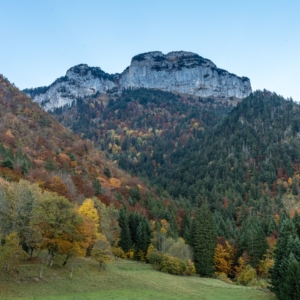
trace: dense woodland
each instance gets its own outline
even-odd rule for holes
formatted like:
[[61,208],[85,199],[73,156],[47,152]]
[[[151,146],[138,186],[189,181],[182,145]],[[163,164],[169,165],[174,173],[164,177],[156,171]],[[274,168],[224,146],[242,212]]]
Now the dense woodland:
[[125,91],[119,98],[109,100],[106,106],[99,98],[77,99],[72,106],[54,110],[51,117],[8,82],[4,77],[0,77],[0,228],[1,235],[0,260],[2,272],[13,273],[21,261],[39,253],[46,253],[43,266],[51,267],[58,255],[63,256],[65,265],[76,256],[86,256],[98,261],[100,268],[117,256],[151,263],[158,270],[178,275],[216,276],[224,281],[247,285],[268,286],[281,299],[299,299],[300,285],[296,279],[300,272],[300,255],[299,251],[300,221],[297,211],[300,175],[299,164],[300,152],[299,148],[300,108],[296,103],[266,91],[255,92],[235,106],[235,99],[200,99],[159,91],[142,89]]

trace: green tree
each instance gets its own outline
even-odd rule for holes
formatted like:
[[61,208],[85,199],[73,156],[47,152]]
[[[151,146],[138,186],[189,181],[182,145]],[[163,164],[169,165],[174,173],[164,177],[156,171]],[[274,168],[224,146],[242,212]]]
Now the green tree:
[[44,192],[40,196],[33,209],[32,216],[31,226],[41,233],[42,239],[40,246],[41,249],[47,249],[50,255],[50,266],[52,266],[54,257],[57,253],[66,255],[66,259],[65,264],[68,258],[81,252],[81,254],[86,254],[82,249],[82,244],[85,244],[86,249],[89,245],[85,243],[85,238],[81,225],[83,224],[83,220],[80,215],[76,211],[74,205],[65,198],[64,197],[60,197],[55,194]]
[[132,248],[132,244],[128,222],[128,218],[127,211],[126,209],[122,207],[119,211],[119,216],[118,220],[121,231],[120,234],[119,246],[126,252],[127,252]]
[[[295,227],[291,219],[287,215],[282,222],[280,228],[279,232],[279,236],[274,255],[275,261],[274,266],[271,270],[271,285],[270,289],[276,294],[279,299],[287,299],[285,298],[281,298],[288,287],[286,286],[290,284],[285,282],[288,273],[289,265],[293,260],[293,255],[298,262],[299,262],[300,256],[300,242],[298,236],[297,238]],[[289,267],[294,270],[294,267]],[[289,271],[292,272],[292,270]]]
[[105,175],[109,178],[111,178],[111,172],[109,168],[107,167],[105,167],[104,171],[104,175]]
[[292,253],[291,253],[289,257],[286,273],[286,275],[282,284],[282,289],[281,287],[280,295],[277,296],[281,300],[296,300],[300,299],[300,265],[299,261],[297,261]]
[[45,163],[45,169],[51,171],[55,170],[55,166],[52,160],[53,159],[48,158]]
[[3,162],[2,165],[4,167],[10,168],[12,170],[14,169],[14,165],[13,161],[10,157],[6,157]]
[[193,225],[192,236],[193,238],[192,243],[194,254],[195,266],[198,274],[202,276],[212,276],[214,271],[213,264],[213,260],[214,252],[216,245],[216,239],[217,237],[215,225],[213,217],[207,205],[205,204],[197,211]]
[[67,154],[71,160],[71,161],[75,161],[76,159],[73,153],[74,152],[69,151],[71,152],[67,152],[69,153]]
[[267,243],[266,238],[259,219],[255,216],[251,216],[244,222],[238,238],[238,257],[242,256],[243,252],[247,252],[251,259],[250,262],[252,267],[256,267],[259,262],[263,257],[266,252],[267,248]]
[[100,181],[98,179],[94,179],[92,183],[95,190],[95,194],[98,195],[100,195],[102,193],[102,189]]
[[92,258],[94,258],[98,263],[99,261],[99,271],[102,267],[102,266],[108,263],[112,260],[112,250],[110,244],[107,240],[105,236],[102,234],[100,234],[97,241],[96,241],[91,252]]

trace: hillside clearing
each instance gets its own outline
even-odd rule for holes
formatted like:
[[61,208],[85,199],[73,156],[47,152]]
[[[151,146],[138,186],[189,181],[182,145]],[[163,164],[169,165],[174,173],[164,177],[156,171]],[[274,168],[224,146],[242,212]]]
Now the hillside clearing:
[[0,290],[0,296],[2,300],[22,299],[23,300],[49,300],[60,299],[64,300],[123,299],[173,299],[224,300],[244,300],[275,299],[275,297],[269,292],[239,286],[231,285],[218,280],[195,277],[191,277],[175,276],[155,271],[150,265],[128,261],[118,260],[100,272],[97,269],[98,265],[88,259],[79,259],[74,262],[75,268],[74,274],[72,279],[69,278],[71,266],[63,267],[56,265],[51,268],[45,268],[43,280],[38,279],[39,270],[39,265],[24,265],[19,268],[20,272],[14,277],[1,275]]

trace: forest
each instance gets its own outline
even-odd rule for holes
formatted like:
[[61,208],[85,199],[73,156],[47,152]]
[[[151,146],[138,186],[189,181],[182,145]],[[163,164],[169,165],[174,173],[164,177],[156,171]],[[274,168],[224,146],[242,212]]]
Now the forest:
[[264,288],[268,287],[280,299],[299,299],[300,285],[297,279],[300,275],[300,218],[298,211],[300,180],[299,157],[300,106],[294,102],[267,91],[257,91],[239,103],[232,99],[203,99],[147,89],[127,90],[119,97],[104,103],[96,97],[76,100],[72,106],[55,110],[49,115],[5,79],[0,76],[0,231],[1,235],[0,260],[2,272],[9,274],[17,272],[19,264],[35,255],[44,255],[44,260],[40,267],[40,276],[43,277],[43,268],[51,268],[58,256],[63,257],[63,265],[69,265],[74,257],[89,257],[98,262],[100,271],[116,257],[150,263],[156,270],[176,275],[214,277],[230,283]]

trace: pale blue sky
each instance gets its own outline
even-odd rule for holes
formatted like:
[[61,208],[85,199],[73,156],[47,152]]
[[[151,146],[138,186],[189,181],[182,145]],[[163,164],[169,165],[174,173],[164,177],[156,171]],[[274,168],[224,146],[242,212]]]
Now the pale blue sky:
[[92,66],[98,66],[108,73],[122,72],[130,63],[132,56],[144,52],[159,50],[165,53],[177,50],[191,51],[211,60],[219,67],[241,76],[250,77],[253,89],[268,89],[286,97],[291,97],[300,102],[300,0],[253,0],[249,1],[235,0],[150,0],[83,0],[0,0],[0,72],[20,88],[48,85],[58,77],[63,76],[70,67],[80,63],[86,63]]

